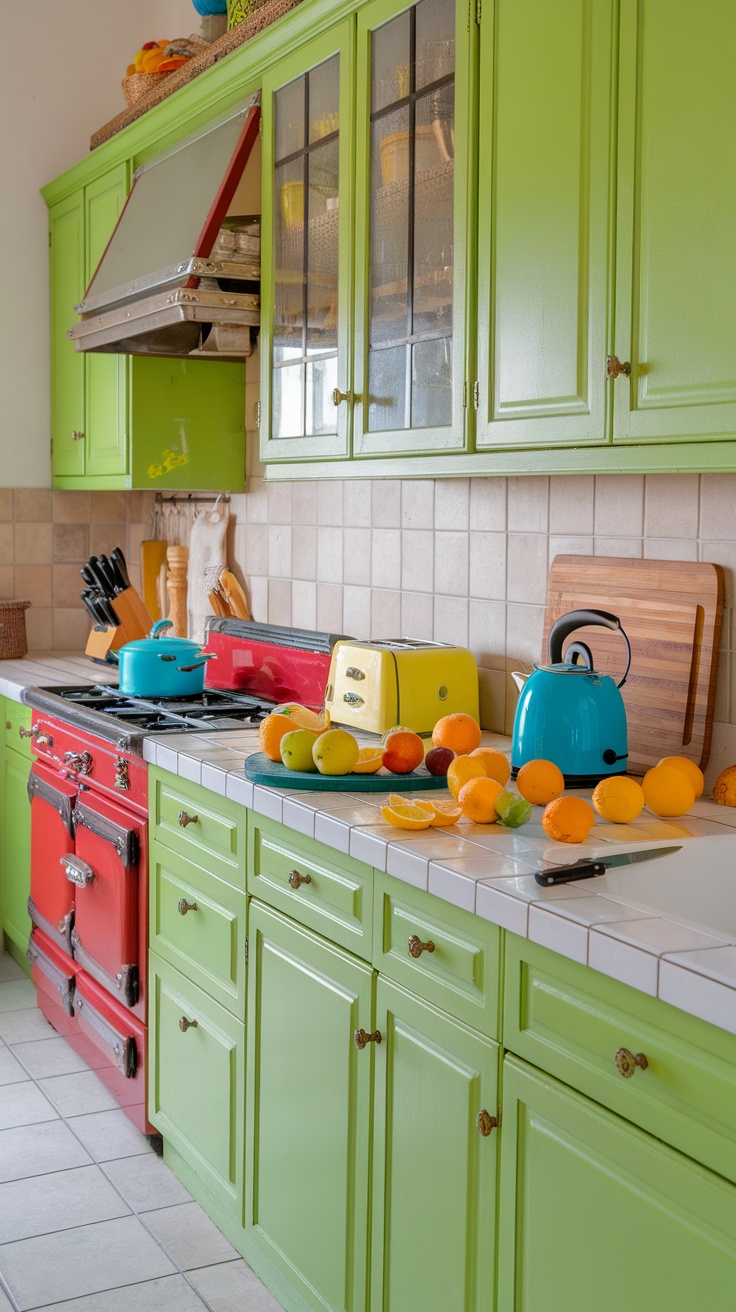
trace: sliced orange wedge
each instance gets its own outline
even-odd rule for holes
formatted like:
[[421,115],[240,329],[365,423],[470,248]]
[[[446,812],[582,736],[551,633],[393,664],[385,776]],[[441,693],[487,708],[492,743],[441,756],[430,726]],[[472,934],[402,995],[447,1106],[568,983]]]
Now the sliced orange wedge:
[[431,817],[426,808],[413,803],[403,803],[392,806],[382,806],[381,811],[384,821],[396,827],[411,830],[422,830],[431,826]]
[[372,774],[376,772],[380,769],[383,759],[383,749],[379,748],[364,748],[359,751],[357,760],[353,768],[352,773],[365,774]]
[[430,826],[435,827],[445,827],[457,823],[462,817],[462,809],[453,801],[444,801],[438,802],[429,799],[417,803],[430,813]]

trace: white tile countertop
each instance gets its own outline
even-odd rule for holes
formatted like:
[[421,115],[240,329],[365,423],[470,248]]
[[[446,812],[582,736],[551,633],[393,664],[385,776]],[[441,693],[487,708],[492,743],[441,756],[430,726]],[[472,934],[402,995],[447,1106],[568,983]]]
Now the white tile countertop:
[[[399,830],[383,822],[380,809],[389,793],[341,792],[338,778],[333,793],[284,790],[254,785],[244,778],[244,759],[259,748],[255,729],[151,736],[144,743],[144,759],[417,887],[729,1031],[736,1034],[736,810],[701,798],[682,822],[690,832],[674,855],[613,869],[601,877],[544,888],[533,878],[537,869],[678,841],[662,840],[625,845],[596,838],[595,829],[583,845],[551,843],[541,826],[542,808],[534,807],[530,822],[517,831],[466,822],[447,828],[413,832]],[[115,674],[76,654],[35,653],[21,661],[0,662],[0,693],[19,700],[24,686],[114,681]],[[509,751],[509,738],[484,733],[484,744]],[[448,797],[445,788],[421,796]]]

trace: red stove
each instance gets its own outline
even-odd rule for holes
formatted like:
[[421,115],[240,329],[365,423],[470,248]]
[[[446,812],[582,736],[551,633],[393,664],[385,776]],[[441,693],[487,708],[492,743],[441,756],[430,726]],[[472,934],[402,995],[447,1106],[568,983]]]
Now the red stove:
[[31,889],[29,912],[33,925],[29,954],[39,1007],[53,1025],[91,1065],[137,1125],[147,1133],[156,1133],[146,1119],[147,911],[147,767],[142,757],[144,737],[153,733],[236,730],[262,719],[274,706],[289,700],[321,708],[336,636],[215,617],[208,621],[206,648],[217,657],[208,663],[208,685],[198,698],[155,700],[121,696],[114,686],[28,688],[22,698],[36,710],[31,730],[36,759],[29,774],[28,792],[31,803]]

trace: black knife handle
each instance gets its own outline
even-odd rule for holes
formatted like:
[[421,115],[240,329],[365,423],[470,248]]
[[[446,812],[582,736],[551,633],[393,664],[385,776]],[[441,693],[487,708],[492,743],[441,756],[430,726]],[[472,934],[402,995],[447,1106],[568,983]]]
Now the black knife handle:
[[547,870],[535,872],[535,879],[540,885],[549,886],[602,875],[606,872],[606,863],[599,861],[592,861],[583,859],[568,866],[554,867]]
[[121,548],[117,547],[110,552],[110,561],[120,578],[124,590],[131,586],[130,578],[128,574],[126,560]]

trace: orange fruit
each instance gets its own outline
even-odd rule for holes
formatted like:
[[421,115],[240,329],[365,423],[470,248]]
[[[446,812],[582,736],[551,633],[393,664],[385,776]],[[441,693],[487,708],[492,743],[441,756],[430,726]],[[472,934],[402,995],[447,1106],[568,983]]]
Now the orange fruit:
[[524,799],[535,805],[546,805],[560,796],[564,791],[564,778],[561,771],[553,762],[543,759],[536,759],[527,762],[519,770],[516,781],[518,791]]
[[658,762],[658,766],[669,766],[683,770],[691,780],[695,791],[695,798],[700,797],[704,790],[704,776],[699,766],[688,758],[678,755],[674,755],[663,758]]
[[259,725],[258,734],[259,748],[271,761],[281,761],[280,747],[281,741],[285,734],[292,732],[297,726],[293,718],[272,712]]
[[736,766],[731,766],[724,769],[719,775],[713,787],[713,800],[721,805],[736,806]]
[[475,758],[469,755],[461,755],[454,758],[449,765],[447,775],[447,785],[453,797],[457,799],[461,788],[472,778],[481,777],[487,777],[483,761],[479,758]]
[[398,803],[394,806],[382,806],[381,813],[386,822],[398,828],[417,830],[425,829],[431,826],[431,817],[426,809],[413,803]]
[[388,735],[383,752],[383,765],[390,771],[396,773],[409,773],[424,761],[424,743],[420,736],[410,730],[400,729]]
[[488,777],[497,780],[500,784],[505,785],[510,777],[510,764],[504,753],[489,747],[479,747],[471,751],[470,756],[480,758],[484,763]]
[[467,755],[480,745],[481,737],[481,731],[478,722],[469,714],[456,712],[443,717],[436,723],[432,732],[432,742],[434,746],[449,748],[458,755]]
[[644,793],[639,783],[632,779],[624,776],[613,776],[599,782],[592,794],[592,803],[595,809],[605,820],[615,823],[630,823],[638,817],[644,806]]
[[457,799],[465,816],[476,823],[486,824],[495,823],[498,819],[495,804],[496,799],[503,791],[502,785],[496,780],[485,776],[471,779],[462,786]]
[[642,786],[646,805],[650,811],[661,817],[677,817],[689,811],[695,800],[695,788],[689,776],[682,770],[670,765],[659,765],[646,772],[642,781]]
[[379,748],[364,748],[359,751],[357,759],[352,772],[358,774],[372,774],[377,772],[381,768],[383,761],[383,751]]
[[416,802],[430,814],[430,827],[446,827],[458,822],[462,816],[462,808],[451,801],[443,801],[437,802],[429,799]]
[[554,798],[546,807],[542,817],[542,825],[547,835],[555,841],[567,843],[579,843],[584,841],[588,836],[595,823],[595,814],[590,804],[583,799],[575,796]]

